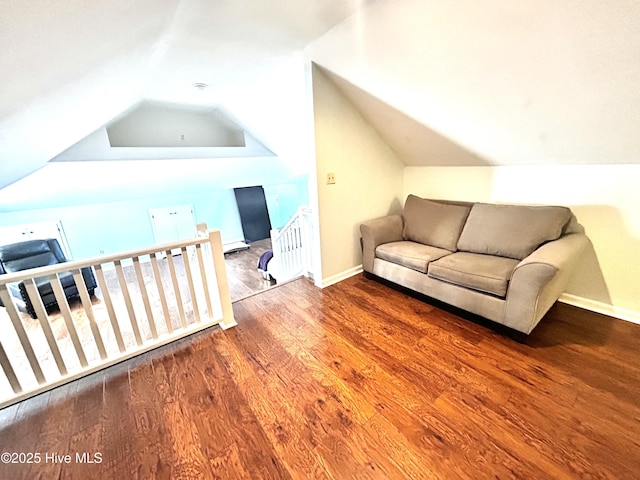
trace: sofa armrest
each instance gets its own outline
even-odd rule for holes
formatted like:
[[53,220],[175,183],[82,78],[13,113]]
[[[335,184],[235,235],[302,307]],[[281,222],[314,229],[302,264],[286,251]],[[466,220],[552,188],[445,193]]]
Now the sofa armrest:
[[548,310],[564,291],[577,262],[590,240],[582,233],[573,233],[564,236],[554,241],[544,244],[519,263],[512,274],[507,291],[504,324],[516,330],[529,334]]
[[390,215],[365,222],[360,225],[360,229],[363,243],[363,270],[372,273],[373,271],[373,264],[375,257],[375,251],[378,245],[403,240],[402,232],[403,230],[403,220],[401,215]]

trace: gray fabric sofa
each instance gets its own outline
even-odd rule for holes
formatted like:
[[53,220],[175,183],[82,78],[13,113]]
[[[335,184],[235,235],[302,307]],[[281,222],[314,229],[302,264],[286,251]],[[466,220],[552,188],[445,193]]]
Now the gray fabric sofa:
[[363,248],[363,271],[370,276],[377,277],[501,324],[522,335],[528,335],[563,292],[577,261],[590,241],[569,208],[556,206],[533,206],[477,203],[422,199],[411,194],[406,201],[402,215],[392,215],[365,222],[360,226]]

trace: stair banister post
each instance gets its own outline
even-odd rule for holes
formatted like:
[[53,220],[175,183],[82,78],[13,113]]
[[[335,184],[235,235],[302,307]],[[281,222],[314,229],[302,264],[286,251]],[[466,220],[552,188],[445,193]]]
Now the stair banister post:
[[237,325],[234,317],[231,300],[230,293],[226,271],[221,235],[219,230],[209,230],[208,234],[210,246],[218,288],[222,308],[223,318],[220,323],[221,329],[227,329]]

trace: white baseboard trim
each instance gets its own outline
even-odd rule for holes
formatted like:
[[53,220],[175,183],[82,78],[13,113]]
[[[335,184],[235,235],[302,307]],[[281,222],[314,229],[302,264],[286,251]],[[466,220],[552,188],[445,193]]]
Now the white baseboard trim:
[[357,266],[349,269],[339,273],[326,278],[323,278],[321,282],[320,288],[324,288],[356,275],[363,272],[362,264]]
[[245,239],[243,238],[239,238],[237,239],[228,241],[223,243],[223,246],[235,243],[244,243],[245,241]]
[[[560,296],[559,301],[571,305],[591,311],[623,320],[640,325],[640,312],[635,311],[618,307],[605,303],[566,293]],[[316,284],[319,288],[324,288],[356,275],[363,272],[362,264],[357,266],[323,279],[320,285]]]
[[620,319],[634,323],[640,324],[640,312],[639,312],[618,307],[602,302],[589,299],[566,293],[560,296],[559,301],[571,305],[591,311]]
[[222,245],[223,249],[223,253],[230,253],[249,249],[250,247],[249,245],[242,240],[239,241],[226,243]]

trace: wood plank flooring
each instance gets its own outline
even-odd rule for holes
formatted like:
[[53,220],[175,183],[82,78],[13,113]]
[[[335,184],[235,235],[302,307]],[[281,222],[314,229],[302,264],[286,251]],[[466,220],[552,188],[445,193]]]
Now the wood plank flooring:
[[[249,249],[224,255],[232,302],[236,301],[274,286],[276,281],[265,280],[256,267],[260,255],[272,246],[269,238],[251,243]],[[0,332],[4,332],[3,344],[23,387],[28,390],[38,387],[37,383],[5,309],[0,307]],[[58,371],[39,322],[23,310],[20,317],[47,378],[56,378]],[[106,280],[118,318],[125,345],[129,348],[134,347],[136,341],[115,269],[105,271]],[[76,371],[81,368],[63,317],[58,309],[54,308],[48,314],[52,329],[68,368]],[[94,343],[89,320],[80,301],[74,298],[70,304],[72,317],[89,362],[94,363],[99,361],[99,353]],[[126,264],[122,269],[127,282],[142,338],[148,340],[152,338],[134,267]],[[118,351],[102,291],[98,288],[92,300],[94,314],[108,351],[114,354]],[[148,262],[143,262],[140,267],[146,280],[146,290],[159,334],[166,333],[167,329],[154,275]],[[173,260],[179,284],[182,303],[188,324],[195,322],[195,318],[182,255],[176,255]],[[174,329],[180,327],[180,315],[172,287],[166,290],[168,309]],[[13,396],[13,392],[4,375],[0,372],[0,402]],[[165,286],[173,285],[166,260],[158,261],[161,280]],[[199,274],[191,258],[191,262],[194,273]],[[204,306],[204,299],[200,297],[200,307]]]
[[[358,275],[321,291],[303,278],[233,304],[239,326],[225,332],[214,328],[0,411],[0,452],[40,453],[40,464],[0,464],[0,478],[185,479],[407,479],[639,479],[640,471],[640,326],[563,305],[555,305],[524,345]],[[72,455],[69,463],[52,460],[51,454]],[[100,463],[79,463],[76,453],[95,460]]]
[[250,248],[245,250],[225,254],[225,262],[230,292],[232,301],[237,301],[241,299],[267,289],[275,285],[275,281],[269,280],[265,280],[262,275],[257,269],[257,264],[261,254],[271,248],[271,239],[265,239],[252,242],[249,244]]

